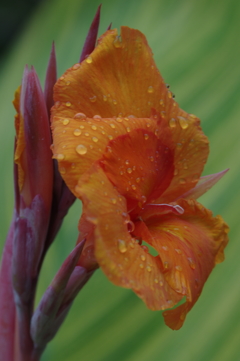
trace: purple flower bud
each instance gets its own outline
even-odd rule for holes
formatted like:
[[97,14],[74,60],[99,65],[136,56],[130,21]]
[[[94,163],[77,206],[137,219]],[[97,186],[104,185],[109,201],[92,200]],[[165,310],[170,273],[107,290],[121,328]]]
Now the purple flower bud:
[[59,324],[56,330],[55,323],[56,317],[64,297],[66,287],[69,279],[76,265],[85,242],[82,242],[77,245],[64,262],[60,269],[57,273],[50,285],[43,296],[38,306],[33,315],[31,322],[31,335],[34,342],[36,348],[44,348],[47,342],[49,342],[55,334],[57,330],[60,325]]
[[82,52],[80,58],[79,62],[81,62],[94,50],[96,42],[98,31],[100,19],[100,15],[101,5],[99,5],[95,16],[91,25],[87,36],[84,44]]

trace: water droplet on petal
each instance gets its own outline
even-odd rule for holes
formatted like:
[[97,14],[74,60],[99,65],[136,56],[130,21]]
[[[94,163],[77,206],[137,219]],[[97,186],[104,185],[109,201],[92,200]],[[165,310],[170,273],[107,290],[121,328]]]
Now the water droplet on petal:
[[159,283],[158,279],[155,278],[154,281],[157,285]]
[[117,103],[117,102],[114,98],[113,100],[113,104],[116,105]]
[[78,69],[81,65],[78,63],[76,63],[76,64],[72,66],[73,71],[74,70]]
[[93,142],[96,142],[94,143],[98,142],[98,138],[96,137],[92,137]]
[[76,152],[81,155],[83,155],[87,153],[87,149],[86,146],[85,146],[81,144],[79,144],[76,148]]
[[136,190],[136,185],[132,184],[131,186],[133,190]]
[[126,220],[123,222],[127,225],[128,231],[129,233],[130,231],[130,233],[134,231],[135,227],[134,223],[130,220]]
[[89,98],[89,99],[92,103],[96,102],[97,97],[95,95]]
[[153,269],[149,266],[146,267],[146,268],[148,272],[151,272],[152,270]]
[[117,202],[118,201],[114,198],[111,199],[111,200],[113,204],[116,204]]
[[120,239],[118,241],[118,248],[121,253],[125,253],[127,250],[126,242],[124,240]]
[[186,182],[187,181],[183,178],[182,177],[179,181],[180,184],[185,184]]
[[94,114],[93,119],[101,119],[103,118],[99,115],[95,115]]
[[170,128],[175,128],[177,124],[175,119],[173,118],[172,117],[169,121],[169,124]]
[[182,129],[187,129],[189,125],[189,123],[187,119],[181,116],[178,116],[179,123]]
[[75,119],[86,119],[86,115],[84,113],[78,112],[80,113],[76,113],[74,116]]
[[182,271],[182,267],[178,265],[174,267],[176,268],[175,269],[179,271]]
[[63,160],[65,158],[64,154],[58,154],[55,156],[57,160]]
[[110,126],[113,130],[114,129],[117,127],[115,125],[111,123]]
[[116,36],[116,37],[113,42],[114,47],[117,48],[121,48],[122,46],[122,41],[121,36]]
[[127,173],[131,174],[132,172],[132,168],[127,168]]
[[64,104],[68,107],[70,107],[72,105],[71,102],[69,102],[69,101]]
[[197,268],[196,267],[196,265],[193,260],[193,259],[189,257],[188,259],[190,267],[193,269]]
[[139,264],[139,266],[142,270],[144,267],[144,266],[141,262],[141,264]]
[[86,59],[86,62],[89,64],[91,64],[93,61],[92,57],[90,56],[89,55]]
[[77,136],[81,135],[81,133],[82,133],[80,129],[75,129],[73,133],[76,137]]
[[69,123],[69,119],[65,118],[67,119],[63,119],[62,122],[63,125],[68,125]]
[[164,251],[168,251],[168,247],[166,246],[162,246],[162,248]]
[[154,90],[153,86],[149,86],[147,91],[149,92],[147,93],[153,93],[154,91]]
[[91,126],[92,130],[97,130],[97,126],[93,125]]
[[167,269],[169,268],[169,264],[166,260],[163,264],[164,268]]
[[149,134],[144,134],[144,139],[147,140],[149,139]]
[[146,256],[145,255],[141,255],[141,260],[144,261],[146,260]]

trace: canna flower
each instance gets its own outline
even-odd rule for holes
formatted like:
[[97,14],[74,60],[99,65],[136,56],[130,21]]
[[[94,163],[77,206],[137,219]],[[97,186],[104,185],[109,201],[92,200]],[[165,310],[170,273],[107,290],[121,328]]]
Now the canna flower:
[[[157,69],[151,52],[143,33],[123,26],[119,37],[116,29],[107,31],[99,40],[96,48],[82,63],[73,65],[58,81],[54,90],[55,105],[52,109],[53,157],[58,160],[59,170],[69,188],[83,203],[83,213],[79,223],[80,240],[86,238],[85,248],[78,264],[90,267],[99,265],[108,278],[116,285],[131,289],[153,310],[166,310],[163,314],[167,325],[173,329],[180,329],[187,314],[196,302],[208,277],[215,265],[224,260],[224,249],[227,244],[228,227],[220,216],[214,217],[211,212],[195,200],[217,182],[225,172],[200,178],[209,153],[208,139],[202,132],[198,118],[181,110]],[[173,309],[167,310],[178,304],[181,300],[185,301]]]

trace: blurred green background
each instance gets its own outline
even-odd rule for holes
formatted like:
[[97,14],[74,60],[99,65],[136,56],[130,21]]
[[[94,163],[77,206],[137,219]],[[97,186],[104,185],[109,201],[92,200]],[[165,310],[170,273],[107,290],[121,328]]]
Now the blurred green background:
[[[154,53],[155,60],[166,82],[170,84],[177,101],[183,109],[200,117],[204,131],[210,139],[211,152],[204,174],[214,173],[229,167],[230,171],[211,191],[202,197],[201,202],[217,214],[221,214],[231,227],[230,242],[226,250],[226,260],[214,269],[198,302],[188,316],[184,327],[178,331],[172,331],[165,326],[160,312],[151,312],[131,291],[112,286],[99,269],[78,296],[64,324],[54,340],[50,343],[43,356],[43,361],[57,360],[84,361],[236,361],[240,360],[240,281],[240,248],[239,191],[240,129],[239,121],[240,115],[240,0],[102,0],[101,33],[107,28],[111,21],[115,28],[125,24],[144,32]],[[11,217],[13,205],[12,166],[14,129],[14,110],[11,104],[15,90],[20,83],[25,64],[34,65],[43,83],[51,44],[55,39],[59,76],[69,67],[78,61],[81,48],[100,0],[49,0],[38,2],[0,61],[0,163],[1,167],[0,188],[1,196],[0,219],[0,249],[1,253]],[[37,296],[38,301],[62,262],[73,247],[77,236],[77,224],[81,207],[78,201],[69,213],[58,237],[49,252],[43,266]]]

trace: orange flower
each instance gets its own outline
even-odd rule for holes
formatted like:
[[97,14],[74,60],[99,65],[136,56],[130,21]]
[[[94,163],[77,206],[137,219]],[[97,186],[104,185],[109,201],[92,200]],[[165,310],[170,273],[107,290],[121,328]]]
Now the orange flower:
[[[81,238],[87,237],[85,250],[89,252],[93,251],[97,262],[107,276],[114,284],[131,289],[153,310],[164,310],[174,306],[186,296],[186,302],[174,309],[164,312],[165,322],[173,329],[179,329],[182,325],[187,313],[197,301],[204,284],[215,264],[224,260],[223,251],[228,241],[228,227],[220,216],[213,217],[211,211],[207,210],[195,200],[219,179],[225,172],[199,179],[209,153],[208,142],[199,125],[199,119],[181,110],[178,106],[156,67],[151,51],[143,34],[135,30],[123,26],[119,37],[116,30],[107,31],[100,39],[97,46],[90,56],[80,64],[76,64],[61,77],[55,87],[55,105],[52,111],[53,119],[54,157],[59,161],[59,169],[65,181],[74,194],[83,201],[83,215],[79,225]],[[79,262],[83,263],[87,261],[82,257]]]

